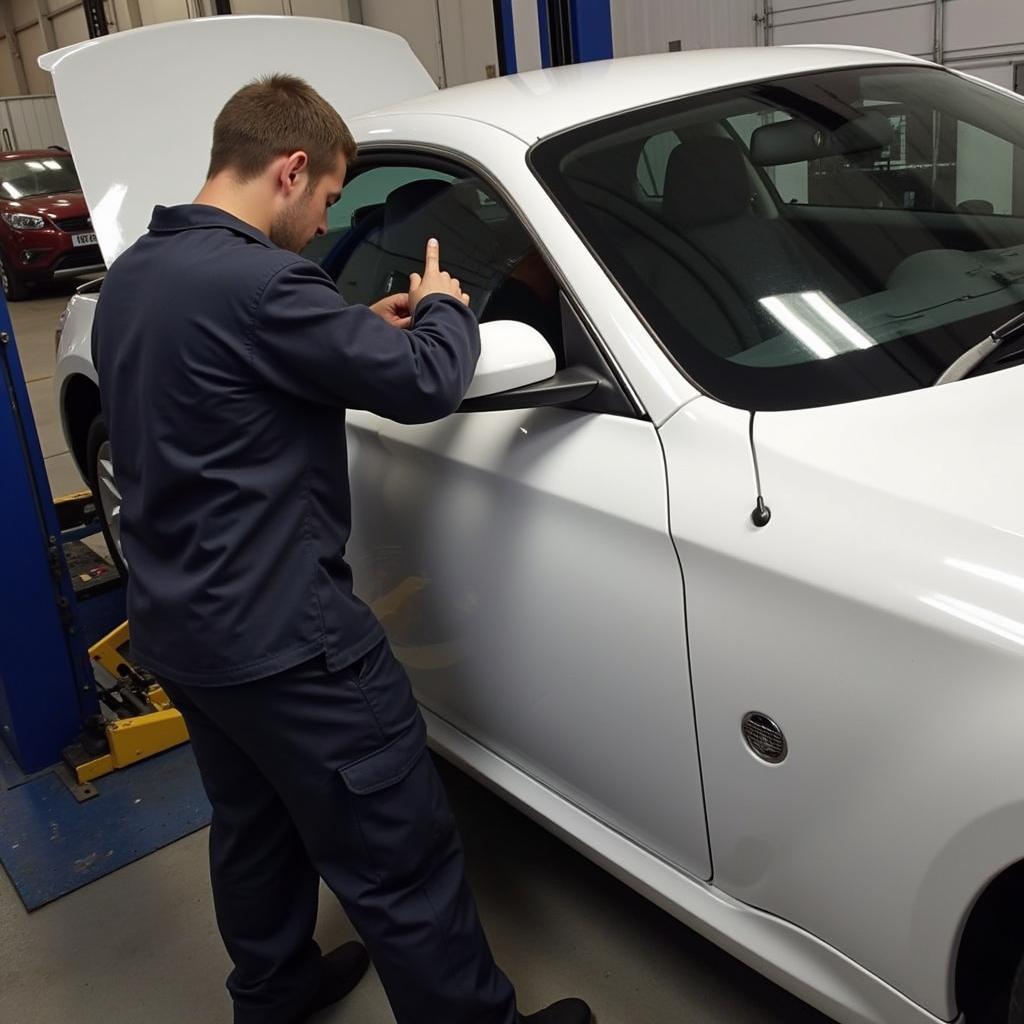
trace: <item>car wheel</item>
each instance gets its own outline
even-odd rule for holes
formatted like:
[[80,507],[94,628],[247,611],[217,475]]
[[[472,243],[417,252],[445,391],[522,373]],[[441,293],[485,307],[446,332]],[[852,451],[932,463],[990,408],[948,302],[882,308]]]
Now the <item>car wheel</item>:
[[4,295],[8,301],[20,301],[27,297],[28,289],[24,281],[9,268],[6,258],[0,253],[0,284],[2,284]]
[[87,440],[87,466],[89,477],[88,483],[96,501],[102,531],[116,568],[123,578],[127,577],[128,569],[124,559],[121,538],[121,495],[113,474],[111,450],[107,429],[101,416],[96,416],[89,429]]

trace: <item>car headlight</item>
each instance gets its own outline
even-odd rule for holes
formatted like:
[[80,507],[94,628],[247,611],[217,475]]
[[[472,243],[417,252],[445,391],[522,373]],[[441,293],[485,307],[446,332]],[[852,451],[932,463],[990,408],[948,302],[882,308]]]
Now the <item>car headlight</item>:
[[25,230],[42,229],[47,226],[47,222],[41,216],[18,213],[11,213],[5,212],[0,215],[8,225],[17,230]]

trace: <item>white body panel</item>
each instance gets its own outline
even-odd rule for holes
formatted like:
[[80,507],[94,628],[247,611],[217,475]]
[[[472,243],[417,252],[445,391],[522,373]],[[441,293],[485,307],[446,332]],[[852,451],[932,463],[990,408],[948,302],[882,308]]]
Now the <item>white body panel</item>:
[[[663,57],[538,73],[409,102],[350,123],[361,144],[435,153],[464,161],[495,181],[528,227],[647,419],[632,419],[554,409],[461,415],[431,426],[400,427],[361,413],[349,419],[355,528],[350,549],[358,587],[375,605],[415,681],[436,744],[626,881],[752,965],[846,1024],[907,1024],[955,1017],[953,975],[961,922],[991,876],[1024,855],[1019,724],[1024,643],[1024,496],[1014,452],[1022,369],[883,400],[796,413],[758,414],[756,432],[771,523],[759,532],[749,522],[755,493],[746,414],[703,398],[673,367],[526,165],[527,141],[582,120],[691,91],[825,67],[906,60],[878,52],[794,48]],[[88,352],[93,299],[75,298],[57,357],[59,394],[73,375],[96,380]],[[769,713],[786,729],[792,755],[777,768],[758,763],[740,743],[739,720],[750,709]],[[95,165],[98,193],[108,196],[126,142]],[[110,112],[73,103],[72,142]],[[213,91],[187,115],[206,130],[223,96]],[[235,66],[235,82],[265,69],[258,54]],[[190,198],[175,184],[152,202]]]
[[646,848],[701,878],[711,875],[686,656],[682,580],[668,534],[664,465],[655,429],[643,421],[556,409],[464,414],[433,425],[405,427],[362,414],[351,414],[354,531],[348,550],[360,593],[381,615],[397,654],[409,671],[421,703]]
[[778,918],[736,901],[715,886],[701,882],[635,845],[630,838],[612,829],[429,711],[425,712],[431,743],[448,758],[509,800],[609,872],[689,926],[769,978],[843,1024],[937,1024],[940,1020],[816,937]]
[[[1024,499],[1017,452],[1024,371],[1015,368],[931,390],[821,409],[757,415],[755,429],[765,499],[774,516],[761,531],[749,522],[754,498],[747,415],[701,398],[680,412],[662,430],[669,467],[673,529],[687,583],[690,648],[716,883],[734,896],[817,933],[942,1018],[955,1014],[950,961],[975,893],[1024,851],[1024,753],[1018,733],[1024,714]],[[738,726],[752,709],[772,715],[788,736],[790,755],[784,764],[770,768],[746,754]]]
[[[68,136],[104,258],[108,265],[147,229],[153,207],[192,201],[206,178],[214,118],[226,101],[239,87],[261,74],[288,72],[304,77],[347,118],[437,88],[403,39],[395,35],[340,21],[256,16],[173,22],[79,43],[40,58],[41,67],[51,72]],[[180,74],[182,54],[193,54],[199,69],[195,74]],[[153,74],[155,68],[175,69],[173,75]],[[202,59],[203,49],[216,59]]]

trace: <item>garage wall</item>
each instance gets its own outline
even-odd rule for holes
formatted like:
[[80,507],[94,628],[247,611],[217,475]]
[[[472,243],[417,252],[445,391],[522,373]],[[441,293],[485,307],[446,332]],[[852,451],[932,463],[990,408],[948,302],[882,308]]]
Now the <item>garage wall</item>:
[[1008,88],[1014,88],[1014,65],[1024,63],[1024,4],[1019,0],[946,0],[944,38],[945,62]]
[[411,3],[392,0],[363,0],[362,9],[364,24],[394,32],[405,37],[416,55],[437,83],[441,82],[440,36],[434,0],[421,0]]
[[[497,68],[497,47],[492,0],[362,0],[362,22],[367,25],[394,32],[406,38],[416,55],[439,86],[452,86],[488,78],[489,67]],[[536,9],[536,0],[528,0]]]
[[15,97],[0,99],[0,150],[41,149],[54,145],[67,146],[68,142],[56,105],[51,96],[34,97]]
[[688,0],[684,4],[674,0],[611,0],[614,56],[627,56],[668,51],[671,43],[678,41],[680,48],[685,50],[711,47],[753,45],[757,43],[757,25],[753,19],[762,6],[762,0]]
[[[937,11],[941,9],[941,49],[946,62],[1008,87],[1014,86],[1014,64],[1024,64],[1024,0],[818,0],[600,0],[610,7],[614,52],[618,56],[665,51],[675,44],[684,49],[718,46],[826,42],[879,45],[929,57],[935,53]],[[437,83],[453,85],[482,79],[495,72],[498,61],[492,0],[232,0],[235,13],[291,14],[359,21],[404,35]],[[35,0],[0,0],[12,16],[30,93],[50,93],[49,78],[36,66],[36,58],[47,48],[38,20]],[[542,66],[537,0],[503,0],[514,26],[513,43],[519,71]],[[213,10],[213,0],[137,0],[144,25],[180,19]],[[86,22],[80,3],[70,0],[44,0],[57,13],[52,20],[55,40],[60,47],[87,37]],[[0,97],[21,93],[0,22]],[[128,0],[105,0],[112,31],[131,27]],[[584,17],[592,0],[575,0]]]
[[773,0],[774,13],[770,20],[771,41],[777,45],[795,43],[838,42],[854,45],[879,46],[921,56],[932,56],[933,30],[936,5],[928,0],[851,0],[829,4],[813,0]]
[[[444,84],[451,86],[483,80],[497,75],[498,57],[493,3],[488,0],[440,0],[441,32]],[[364,23],[371,24],[366,18],[364,9]]]
[[1024,0],[685,0],[612,0],[615,56],[665,51],[674,39],[685,49],[719,46],[810,43],[834,43],[883,47],[930,58],[936,55],[936,41],[944,62],[1012,89],[1015,64],[1024,64]]
[[944,62],[1005,86],[1013,88],[1015,63],[1024,63],[1024,4],[1019,0],[945,0],[941,3],[924,0],[851,0],[827,3],[822,0],[773,0],[769,31],[772,43],[836,42],[889,48],[933,59],[937,42]]
[[[232,0],[232,12],[237,15],[258,14],[305,16],[349,20],[349,0]],[[216,7],[208,0],[139,0],[140,11],[144,25],[180,20],[213,13]],[[131,27],[125,0],[116,0],[118,29],[126,29]]]

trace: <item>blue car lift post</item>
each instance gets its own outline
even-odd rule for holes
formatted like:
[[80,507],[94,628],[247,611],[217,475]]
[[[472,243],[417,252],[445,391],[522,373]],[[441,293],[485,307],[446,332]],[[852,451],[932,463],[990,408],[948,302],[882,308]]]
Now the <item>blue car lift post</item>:
[[0,381],[4,399],[0,413],[0,485],[4,496],[2,521],[10,541],[6,550],[7,578],[0,590],[0,731],[23,773],[33,773],[60,761],[64,747],[77,738],[86,720],[99,713],[98,697],[85,643],[78,629],[74,606],[75,597],[63,550],[56,510],[51,495],[6,301],[0,295]]
[[[53,503],[7,305],[0,293],[0,492],[3,496],[2,522],[7,534],[5,583],[0,588],[0,734],[25,776],[55,767],[79,800],[96,794],[90,783],[100,776],[186,741],[184,723],[156,682],[133,666],[126,654],[128,635],[126,623],[110,632],[111,625],[123,619],[123,587],[112,609],[109,603],[98,613],[89,611],[101,602],[78,603],[64,544],[98,531],[94,502],[88,491]],[[110,680],[101,686],[93,664],[105,671]],[[90,632],[103,637],[92,644]],[[75,573],[88,583],[89,573]]]

